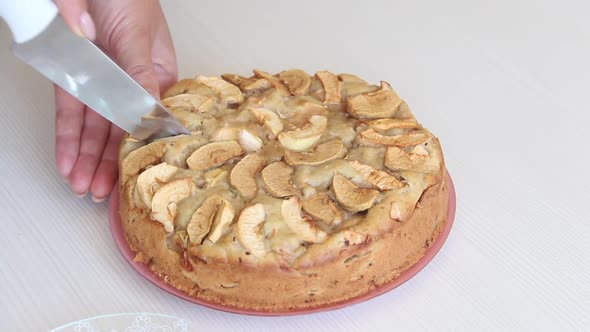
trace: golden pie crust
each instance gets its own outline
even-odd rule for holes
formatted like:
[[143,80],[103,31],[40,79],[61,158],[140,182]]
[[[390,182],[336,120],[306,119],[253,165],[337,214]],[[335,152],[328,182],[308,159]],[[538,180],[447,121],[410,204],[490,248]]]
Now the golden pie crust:
[[393,280],[419,260],[434,241],[447,220],[448,193],[443,155],[438,139],[419,124],[406,104],[385,81],[374,86],[353,75],[321,71],[311,76],[298,68],[274,74],[256,70],[251,78],[230,74],[181,80],[164,94],[162,102],[192,133],[148,142],[125,138],[120,149],[120,213],[125,236],[138,261],[145,263],[165,282],[201,300],[239,309],[274,312],[307,309],[335,304],[361,296]]

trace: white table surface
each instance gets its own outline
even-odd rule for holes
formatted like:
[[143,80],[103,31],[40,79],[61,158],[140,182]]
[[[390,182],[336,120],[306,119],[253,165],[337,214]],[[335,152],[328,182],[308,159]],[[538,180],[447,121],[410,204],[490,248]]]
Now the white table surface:
[[73,321],[97,315],[128,312],[155,312],[190,319],[193,330],[274,331],[509,330],[590,330],[590,158],[588,152],[590,117],[590,1],[478,0],[349,2],[333,1],[215,1],[163,1],[177,50],[181,76],[230,72],[247,74],[254,66],[274,73],[286,67],[300,67],[311,73],[321,69],[352,72],[374,82],[385,78],[408,102],[419,119],[441,139],[449,169],[456,184],[458,204],[455,225],[443,249],[427,268],[398,289],[368,302],[332,312],[289,318],[256,318],[224,313],[194,305],[165,293],[141,277],[125,261],[116,248],[109,229],[107,203],[95,204],[88,198],[76,199],[54,168],[54,116],[51,84],[9,54],[10,35],[2,23],[0,30],[0,331],[45,331]]

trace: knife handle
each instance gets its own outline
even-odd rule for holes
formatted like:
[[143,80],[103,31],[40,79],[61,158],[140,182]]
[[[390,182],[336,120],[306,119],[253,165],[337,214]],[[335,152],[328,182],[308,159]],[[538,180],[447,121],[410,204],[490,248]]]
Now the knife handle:
[[34,38],[46,29],[48,25],[52,22],[58,13],[56,5],[50,0],[0,0],[0,16],[6,21],[12,32],[13,36],[15,42],[20,44],[28,41]]

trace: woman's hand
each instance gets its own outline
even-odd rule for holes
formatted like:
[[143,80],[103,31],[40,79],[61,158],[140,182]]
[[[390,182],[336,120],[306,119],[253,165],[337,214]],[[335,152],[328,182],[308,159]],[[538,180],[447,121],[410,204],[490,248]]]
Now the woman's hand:
[[[54,0],[66,22],[74,32],[92,40],[150,93],[159,98],[160,92],[176,82],[177,74],[175,54],[169,30],[159,2],[154,0],[102,0],[90,1]],[[77,195],[83,197],[90,191],[94,201],[102,201],[110,194],[118,175],[118,148],[124,132],[57,86],[55,90],[56,110],[56,161],[58,170],[67,181]]]

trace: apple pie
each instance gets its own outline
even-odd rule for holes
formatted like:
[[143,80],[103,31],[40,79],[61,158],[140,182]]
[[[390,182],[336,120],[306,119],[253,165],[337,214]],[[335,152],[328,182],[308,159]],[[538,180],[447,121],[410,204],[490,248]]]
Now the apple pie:
[[294,311],[332,305],[356,298],[390,282],[418,261],[436,238],[447,220],[448,190],[443,156],[438,139],[417,121],[406,104],[386,81],[373,85],[354,75],[320,71],[311,76],[298,68],[273,74],[255,69],[251,78],[232,74],[181,80],[162,95],[162,102],[191,133],[147,142],[125,137],[120,150],[120,214],[125,235],[131,249],[136,253],[135,260],[145,263],[164,282],[200,300],[238,309],[272,312]]

